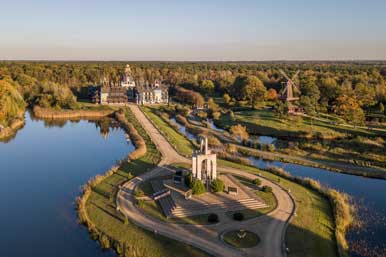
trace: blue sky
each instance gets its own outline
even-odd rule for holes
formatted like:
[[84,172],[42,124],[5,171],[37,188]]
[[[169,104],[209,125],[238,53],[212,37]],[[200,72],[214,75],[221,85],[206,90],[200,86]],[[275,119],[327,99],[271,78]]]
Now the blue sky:
[[178,1],[170,0],[156,1],[90,0],[42,1],[0,0],[0,22],[1,26],[0,59],[105,60],[271,60],[350,59],[386,59],[386,1],[382,0],[326,0],[258,1],[212,0]]

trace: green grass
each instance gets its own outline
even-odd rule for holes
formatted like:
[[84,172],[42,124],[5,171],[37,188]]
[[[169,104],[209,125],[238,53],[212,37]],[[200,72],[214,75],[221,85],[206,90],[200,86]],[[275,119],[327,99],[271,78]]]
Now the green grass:
[[142,107],[142,109],[148,118],[152,120],[154,124],[158,127],[167,139],[172,146],[174,146],[179,153],[185,156],[191,156],[191,155],[193,151],[193,146],[191,142],[178,132],[174,129],[166,122],[160,117],[154,113],[152,109],[149,107]]
[[290,189],[295,201],[297,208],[297,214],[290,223],[286,233],[286,242],[287,246],[290,250],[289,257],[319,256],[321,257],[328,256],[338,256],[335,236],[334,233],[334,221],[332,207],[328,199],[315,191],[283,178],[278,179],[279,177],[269,172],[257,169],[252,167],[225,161],[219,160],[219,166],[226,166],[239,169],[253,173],[257,173],[271,180],[279,183],[283,188]]
[[258,235],[254,233],[249,231],[245,231],[244,233],[246,234],[244,238],[239,238],[238,233],[241,233],[237,230],[233,231],[231,231],[224,234],[223,236],[223,240],[230,245],[237,248],[250,248],[256,246],[260,241],[260,239]]
[[360,128],[354,128],[331,124],[328,122],[321,121],[304,117],[302,118],[291,116],[284,118],[279,118],[273,111],[260,109],[261,110],[251,110],[235,112],[236,121],[231,121],[229,115],[222,115],[218,125],[223,127],[227,127],[240,122],[247,126],[249,130],[255,134],[275,136],[278,137],[304,137],[312,135],[319,137],[328,138],[344,137],[347,134],[362,136],[386,136],[386,133],[378,131],[368,130]]
[[146,133],[130,111],[127,111],[127,119],[132,122],[135,127],[145,140],[147,145],[147,153],[142,157],[132,162],[123,164],[117,172],[103,180],[99,185],[94,188],[86,206],[89,217],[95,226],[103,233],[117,241],[124,242],[130,249],[133,256],[146,256],[153,257],[174,256],[178,257],[184,255],[195,256],[200,257],[209,255],[195,248],[190,246],[151,232],[142,229],[131,223],[124,225],[124,218],[120,212],[116,211],[115,199],[115,195],[118,189],[118,186],[132,176],[138,175],[154,167],[160,159],[160,154]]
[[[297,214],[289,225],[286,236],[286,243],[290,250],[289,256],[318,256],[322,257],[327,256],[338,256],[335,236],[334,217],[332,207],[328,199],[316,191],[309,189],[301,185],[277,176],[271,173],[248,166],[222,160],[218,160],[218,165],[227,166],[255,173],[259,173],[273,181],[280,181],[279,184],[285,188],[290,189],[296,203],[298,210]],[[183,163],[175,166],[184,167]],[[251,213],[250,215],[256,215],[256,213]]]

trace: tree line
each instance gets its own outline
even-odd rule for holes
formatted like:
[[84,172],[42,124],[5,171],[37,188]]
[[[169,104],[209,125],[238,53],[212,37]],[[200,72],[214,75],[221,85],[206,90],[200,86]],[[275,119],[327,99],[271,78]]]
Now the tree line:
[[[278,71],[282,69],[291,76],[298,68],[301,72],[296,83],[300,85],[300,103],[307,113],[324,112],[337,114],[347,120],[363,122],[365,115],[371,113],[384,114],[386,101],[386,63],[380,62],[345,62],[329,63],[304,62],[282,63],[278,62],[264,63],[214,63],[162,62],[130,62],[133,77],[137,80],[150,80],[159,79],[173,86],[178,86],[197,92],[206,97],[223,97],[225,101],[241,102],[245,101],[252,106],[261,101],[276,101],[282,89],[282,84],[285,80]],[[98,84],[104,79],[118,81],[125,68],[126,63],[122,62],[0,62],[0,79],[7,78],[24,98],[26,102],[54,108],[76,108],[76,102],[74,96],[80,96],[83,87]]]

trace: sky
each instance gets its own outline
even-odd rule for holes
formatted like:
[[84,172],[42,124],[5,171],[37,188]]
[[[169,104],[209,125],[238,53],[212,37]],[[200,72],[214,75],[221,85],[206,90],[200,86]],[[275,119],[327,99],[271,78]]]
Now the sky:
[[258,61],[281,60],[386,60],[386,0],[260,0],[152,0],[19,0],[0,0],[0,60],[134,60],[187,61]]

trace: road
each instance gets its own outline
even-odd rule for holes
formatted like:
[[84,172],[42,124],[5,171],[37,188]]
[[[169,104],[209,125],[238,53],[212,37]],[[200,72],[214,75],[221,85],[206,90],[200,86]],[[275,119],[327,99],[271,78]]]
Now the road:
[[[163,222],[146,215],[136,207],[135,202],[134,192],[137,186],[144,181],[172,171],[167,168],[168,164],[179,162],[190,163],[190,160],[178,154],[175,150],[142,112],[137,105],[130,105],[129,107],[151,138],[158,148],[162,155],[162,159],[158,166],[152,170],[132,179],[123,185],[119,191],[117,197],[117,205],[122,213],[128,217],[132,222],[141,227],[154,232],[168,237],[194,246],[207,252],[212,255],[217,256],[232,257],[237,256],[278,257],[287,256],[283,249],[283,243],[286,226],[288,221],[294,212],[295,206],[291,197],[287,191],[274,183],[264,178],[260,177],[262,184],[271,186],[277,199],[278,205],[276,209],[270,213],[256,218],[241,222],[235,222],[231,220],[224,215],[220,216],[220,222],[213,225],[192,225]],[[252,248],[241,250],[231,247],[221,240],[221,234],[231,230],[241,228],[247,229],[256,233],[260,236],[261,240],[259,245]],[[242,176],[253,179],[259,176],[232,168],[222,167],[218,171]]]

